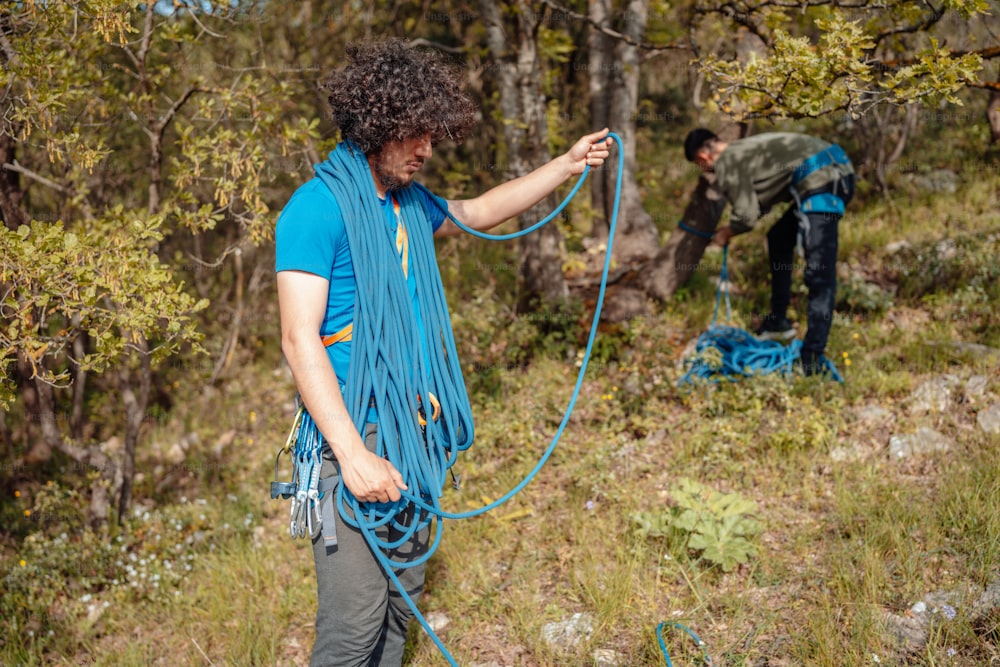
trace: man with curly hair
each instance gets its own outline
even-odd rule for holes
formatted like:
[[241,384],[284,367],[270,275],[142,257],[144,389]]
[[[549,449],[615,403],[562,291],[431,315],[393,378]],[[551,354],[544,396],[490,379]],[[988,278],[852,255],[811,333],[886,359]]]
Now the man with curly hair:
[[[407,427],[366,378],[367,367],[352,356],[352,340],[376,341],[388,333],[412,342],[408,356],[415,368],[431,365],[441,356],[441,336],[450,337],[450,323],[436,321],[425,292],[441,289],[435,261],[412,263],[416,235],[449,236],[461,231],[444,211],[476,230],[487,230],[522,213],[586,167],[600,167],[608,155],[607,130],[583,136],[567,152],[525,176],[505,182],[471,199],[445,200],[412,183],[438,143],[448,138],[458,143],[475,122],[476,107],[462,89],[460,74],[433,51],[418,50],[397,39],[347,47],[348,63],[323,85],[342,140],[313,178],[296,191],[281,214],[276,227],[276,267],[283,350],[302,400],[324,439],[322,477],[338,475],[346,493],[361,503],[384,504],[399,501],[408,484],[389,458],[375,454],[387,439]],[[360,532],[337,513],[334,519],[324,514],[322,533],[312,541],[317,575],[318,608],[311,666],[401,665],[409,619],[413,615]],[[373,288],[394,279],[411,297],[399,305],[399,331],[391,320],[372,330],[367,303]],[[421,529],[393,547],[390,559],[414,560],[428,549],[429,530]],[[424,566],[399,570],[398,581],[415,600],[424,585]],[[376,278],[359,247],[387,248],[388,266],[376,266]],[[471,440],[471,426],[430,423],[418,437],[431,441],[431,426]],[[414,273],[434,272],[437,287],[428,288],[427,276]],[[391,543],[396,525],[384,527]]]

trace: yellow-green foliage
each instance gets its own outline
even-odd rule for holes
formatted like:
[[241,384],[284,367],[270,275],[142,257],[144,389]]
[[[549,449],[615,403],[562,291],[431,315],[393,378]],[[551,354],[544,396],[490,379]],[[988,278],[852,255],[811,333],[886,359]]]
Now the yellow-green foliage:
[[[0,369],[6,369],[18,351],[24,354],[36,374],[49,383],[64,383],[69,379],[65,368],[44,363],[66,357],[71,339],[85,331],[94,348],[76,361],[82,369],[100,372],[120,362],[128,346],[141,337],[148,340],[155,361],[177,352],[185,344],[200,340],[192,315],[206,306],[208,301],[195,299],[154,254],[155,244],[162,239],[162,216],[127,213],[119,205],[100,219],[82,220],[65,225],[36,222],[13,231],[0,227],[0,282],[13,286],[16,291],[0,306],[10,325],[0,331]],[[0,403],[11,400],[13,395],[0,393]],[[0,383],[0,390],[11,389],[6,381]]]
[[737,493],[722,493],[691,479],[682,478],[670,493],[676,505],[665,512],[647,511],[634,514],[632,518],[638,534],[643,537],[673,537],[681,551],[690,550],[706,561],[719,566],[726,572],[743,563],[756,553],[756,549],[750,540],[762,531],[763,527],[753,517],[757,509],[756,504]]
[[[924,37],[941,17],[925,5],[904,0],[879,7],[867,21],[845,9],[803,5],[802,11],[810,20],[797,29],[793,24],[800,21],[799,12],[789,13],[767,6],[747,8],[737,15],[739,22],[757,27],[753,30],[763,38],[760,49],[751,48],[745,58],[735,58],[732,53],[708,53],[697,64],[716,90],[708,104],[711,109],[740,118],[794,118],[815,117],[841,110],[856,119],[879,103],[906,104],[914,102],[963,104],[959,92],[970,82],[978,81],[984,59],[975,51],[955,53],[952,47],[946,49],[932,33]],[[950,9],[969,24],[989,10],[985,1],[955,2]],[[891,57],[878,48],[897,32],[915,34],[914,43],[892,42]],[[900,28],[900,23],[914,25],[913,29]]]

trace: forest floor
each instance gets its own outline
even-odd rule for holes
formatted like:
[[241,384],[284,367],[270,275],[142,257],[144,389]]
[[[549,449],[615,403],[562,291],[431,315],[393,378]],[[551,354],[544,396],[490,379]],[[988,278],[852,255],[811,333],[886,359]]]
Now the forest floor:
[[[686,389],[677,387],[688,345],[709,325],[715,294],[711,271],[700,274],[670,304],[601,332],[575,409],[548,463],[516,498],[481,518],[446,523],[442,544],[430,563],[420,608],[462,667],[663,666],[657,627],[675,621],[698,633],[715,666],[1000,665],[1000,605],[989,598],[1000,580],[1000,266],[1000,218],[994,182],[971,186],[946,201],[914,198],[903,211],[879,204],[844,219],[841,237],[841,292],[828,351],[846,382],[776,375]],[[288,503],[268,498],[275,451],[284,443],[293,412],[293,382],[279,355],[276,335],[246,346],[223,385],[209,390],[177,373],[169,417],[152,424],[140,454],[135,508],[123,525],[97,535],[82,527],[79,494],[55,480],[11,501],[35,528],[25,540],[2,544],[5,629],[0,639],[2,665],[306,665],[313,637],[314,585],[309,544],[287,536]],[[576,379],[589,313],[573,313],[573,326],[552,330],[505,311],[485,286],[479,296],[451,306],[477,418],[477,442],[459,458],[460,489],[446,489],[441,503],[455,512],[481,506],[512,488],[536,465],[559,425]],[[746,327],[767,296],[762,233],[733,243],[734,323]],[[701,652],[680,628],[667,625],[661,634],[675,665],[696,664]],[[406,665],[448,664],[427,635],[413,623]]]

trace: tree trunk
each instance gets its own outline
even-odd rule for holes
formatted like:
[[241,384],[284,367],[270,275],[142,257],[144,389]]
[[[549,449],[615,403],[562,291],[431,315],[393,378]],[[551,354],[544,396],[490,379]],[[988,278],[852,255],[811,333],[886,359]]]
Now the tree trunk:
[[[710,242],[708,238],[678,228],[674,229],[666,244],[645,267],[637,281],[650,296],[662,301],[671,298],[676,290],[687,282],[699,266],[705,250]],[[725,197],[713,186],[714,176],[710,174],[701,174],[682,217],[682,222],[688,227],[704,235],[714,233],[726,205]],[[737,59],[744,63],[765,53],[765,46],[758,37],[742,29],[735,37]],[[748,123],[728,122],[714,130],[721,140],[727,142],[748,136],[750,128]],[[693,91],[696,108],[700,107],[699,99],[701,83],[700,78]],[[734,109],[733,118],[741,116],[741,109]]]
[[3,168],[3,165],[16,163],[16,142],[12,135],[5,133],[0,127],[0,214],[6,227],[11,230],[16,230],[21,224],[26,224],[29,220],[22,206],[23,198],[23,192],[20,185],[20,175],[12,170]]
[[[671,234],[665,245],[646,266],[637,281],[649,295],[662,302],[671,298],[676,290],[687,282],[700,265],[703,254],[710,242],[709,238],[682,229],[678,226]],[[686,226],[704,235],[711,235],[715,230],[727,203],[723,195],[714,186],[714,174],[702,174],[699,178],[681,220]],[[717,130],[717,135],[726,142],[745,136],[749,128],[744,124],[731,123]]]
[[88,519],[91,526],[96,530],[106,525],[110,507],[110,499],[121,485],[120,469],[96,444],[80,446],[60,434],[57,423],[56,406],[53,387],[35,378],[34,383],[39,405],[38,421],[42,438],[48,447],[62,451],[80,466],[95,470],[99,473],[92,482],[90,504],[88,510]]
[[[610,122],[610,96],[608,90],[608,78],[605,74],[613,59],[613,45],[610,37],[599,30],[590,30],[587,40],[588,52],[588,77],[592,128],[608,127],[617,130]],[[612,203],[608,197],[608,181],[605,170],[592,172],[589,182],[593,209],[600,217],[595,218],[592,228],[591,236],[598,242],[606,241],[608,235],[610,214]],[[589,0],[588,5],[589,18],[597,25],[605,25],[610,22],[611,0]]]
[[122,482],[120,495],[118,501],[118,522],[122,522],[130,506],[135,472],[135,451],[148,406],[152,379],[151,361],[147,341],[140,333],[136,344],[140,367],[137,372],[139,385],[137,389],[133,387],[134,372],[125,365],[120,373],[122,397],[126,413],[126,428],[121,473]]
[[673,231],[667,242],[641,274],[640,284],[649,295],[661,301],[669,300],[676,290],[687,282],[699,266],[705,250],[710,242],[709,236],[714,232],[726,204],[725,198],[714,186],[710,176],[702,175],[698,181],[682,219],[686,226],[698,231],[707,237],[677,228]]
[[892,170],[899,170],[897,163],[902,155],[909,137],[917,130],[919,116],[914,105],[903,107],[889,106],[885,108],[874,108],[853,124],[858,145],[862,147],[863,153],[858,165],[859,177],[869,176],[875,180],[886,199],[890,197],[889,175]]
[[[501,108],[504,120],[503,131],[507,154],[505,177],[510,178],[521,176],[549,161],[546,103],[542,88],[542,69],[535,42],[543,13],[543,7],[532,6],[527,0],[513,0],[516,18],[508,25],[504,23],[500,6],[496,0],[480,0],[479,5],[491,58],[497,78]],[[522,239],[520,245],[522,260],[521,270],[526,292],[524,301],[537,296],[546,301],[559,301],[569,296],[562,270],[562,237],[557,225],[548,224],[528,238]],[[519,217],[519,228],[523,229],[535,223],[558,206],[558,199],[551,194]]]
[[[617,172],[615,159],[623,159],[623,178],[614,254],[620,264],[633,264],[646,261],[656,253],[659,237],[651,217],[643,208],[636,178],[636,120],[639,93],[640,59],[639,49],[632,43],[621,40],[612,40],[602,35],[591,39],[590,89],[592,97],[591,104],[594,111],[607,113],[605,117],[594,115],[595,129],[607,125],[620,136],[623,144],[622,153],[594,174],[595,185],[591,188],[599,193],[594,202],[595,209],[604,213],[604,221],[595,227],[598,237],[606,237],[612,212]],[[648,0],[627,0],[623,8],[621,32],[636,42],[643,40],[648,16]],[[607,24],[608,5],[605,0],[591,0],[589,16],[596,21],[603,16]]]
[[986,114],[990,129],[991,135],[991,145],[1000,141],[1000,91],[995,90],[991,90],[989,103],[988,104]]
[[[70,418],[70,429],[71,437],[78,441],[82,441],[84,436],[85,416],[85,407],[87,380],[87,373],[76,360],[83,359],[86,353],[86,334],[81,333],[73,339],[72,346],[74,360],[69,361],[73,379],[72,390],[73,394]],[[73,315],[72,323],[75,328],[80,327],[81,319],[79,315]]]

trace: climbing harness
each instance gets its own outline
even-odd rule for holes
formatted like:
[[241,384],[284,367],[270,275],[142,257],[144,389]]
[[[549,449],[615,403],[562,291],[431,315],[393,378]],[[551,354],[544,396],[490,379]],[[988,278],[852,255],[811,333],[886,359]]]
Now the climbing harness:
[[678,222],[678,227],[683,231],[707,240],[712,240],[714,236],[713,233],[696,229],[688,225],[682,220]]
[[[391,238],[387,240],[384,216],[372,203],[377,201],[368,165],[361,150],[345,141],[316,170],[317,176],[329,187],[349,223],[346,227],[357,284],[353,326],[323,339],[329,345],[348,340],[352,342],[350,367],[341,389],[357,430],[364,435],[372,410],[378,414],[376,455],[386,458],[401,474],[407,489],[395,503],[361,503],[342,485],[319,478],[323,437],[305,409],[299,409],[289,439],[275,461],[277,479],[278,457],[290,452],[293,464],[292,482],[272,482],[271,497],[293,499],[290,531],[293,537],[316,536],[321,528],[326,538],[328,506],[335,507],[344,523],[358,529],[421,626],[453,667],[458,666],[398,579],[396,571],[425,563],[439,546],[444,520],[479,516],[508,501],[534,478],[552,454],[567,425],[580,392],[591,355],[606,292],[620,203],[623,161],[619,159],[616,186],[605,259],[595,311],[577,381],[559,427],[535,467],[518,484],[500,498],[476,510],[458,513],[444,511],[439,504],[447,474],[458,481],[451,469],[459,453],[471,445],[474,435],[471,410],[456,350],[424,202],[433,201],[462,231],[489,240],[510,240],[529,234],[557,217],[579,191],[591,168],[587,165],[571,191],[553,212],[529,228],[508,234],[490,235],[470,228],[457,219],[419,183],[398,192],[400,225],[405,221],[409,261],[416,284],[416,310],[403,271],[384,270],[401,259]],[[422,556],[403,562],[390,559],[386,552],[402,545],[423,529],[432,530],[434,536]],[[402,535],[389,543],[375,533],[390,525]],[[622,153],[622,139],[612,131],[608,136]],[[409,354],[413,349],[423,349],[424,354]]]
[[851,163],[846,153],[839,145],[833,144],[807,158],[794,170],[789,190],[795,202],[795,214],[799,222],[796,247],[800,255],[804,254],[803,247],[808,236],[811,224],[807,213],[824,213],[842,216],[845,211],[845,203],[839,192],[843,174],[826,187],[800,194],[798,190],[800,184],[810,175],[823,168],[831,165],[848,167]]
[[[801,358],[802,341],[795,339],[788,346],[772,340],[761,340],[752,334],[738,327],[717,324],[720,304],[724,295],[726,308],[726,321],[732,320],[729,286],[728,259],[728,246],[724,246],[714,310],[710,327],[696,340],[695,353],[686,360],[688,369],[678,382],[678,386],[692,384],[697,380],[715,382],[778,372],[791,376],[795,362]],[[842,383],[843,379],[832,362],[823,356],[821,362],[834,379]]]
[[671,627],[679,629],[686,633],[702,651],[705,665],[709,667],[713,664],[704,643],[697,634],[686,626],[676,621],[670,622],[661,622],[656,628],[657,637],[662,654],[666,662],[666,667],[673,667],[673,664],[668,653],[663,635],[663,631],[665,627]]
[[804,212],[835,213],[843,216],[845,209],[844,201],[837,195],[836,184],[840,180],[834,181],[834,192],[820,192],[800,199],[797,190],[798,186],[806,177],[824,167],[832,165],[850,165],[850,161],[845,151],[839,145],[833,144],[825,149],[805,159],[795,170],[792,177],[792,192],[800,209]]

